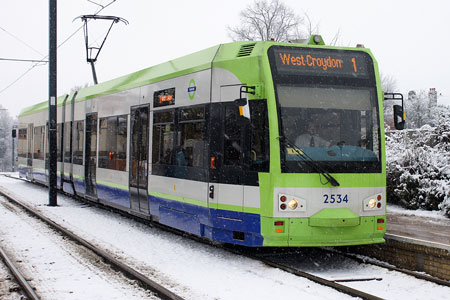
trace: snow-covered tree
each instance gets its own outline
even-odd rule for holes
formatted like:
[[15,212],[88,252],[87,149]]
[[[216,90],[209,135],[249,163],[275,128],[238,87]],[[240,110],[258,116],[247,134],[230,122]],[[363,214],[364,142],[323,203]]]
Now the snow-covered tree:
[[[386,136],[387,190],[388,201],[411,209],[441,210],[450,218],[450,108],[442,106],[437,106],[433,108],[436,114],[434,119],[435,127],[426,124],[419,130],[410,130],[391,132]],[[426,118],[417,118],[414,122],[425,122]],[[419,103],[419,108],[423,108],[422,103]]]
[[[397,84],[396,80],[393,76],[380,73],[381,89],[386,93],[392,93],[397,92]],[[383,107],[384,117],[385,127],[390,128],[394,128],[393,105],[397,104],[399,104],[392,101],[384,101],[383,103]]]
[[391,75],[385,75],[384,73],[380,73],[380,78],[382,90],[387,93],[390,93],[397,92],[397,82],[395,78]]
[[439,114],[440,108],[434,104],[430,100],[429,94],[423,90],[417,91],[419,92],[410,91],[406,100],[405,99],[406,113],[406,128],[420,128],[427,124],[433,126],[437,126],[437,119]]
[[285,42],[308,37],[307,29],[313,30],[314,26],[309,21],[309,27],[305,29],[305,24],[304,19],[295,13],[293,9],[287,6],[281,0],[273,0],[269,2],[265,0],[256,0],[253,4],[248,6],[240,12],[240,18],[241,24],[237,26],[228,28],[230,36],[234,41],[247,40],[254,41],[261,40],[263,41],[273,39],[280,42]]
[[11,131],[12,133],[13,120],[10,116],[7,110],[0,105],[0,171],[12,171],[12,140]]

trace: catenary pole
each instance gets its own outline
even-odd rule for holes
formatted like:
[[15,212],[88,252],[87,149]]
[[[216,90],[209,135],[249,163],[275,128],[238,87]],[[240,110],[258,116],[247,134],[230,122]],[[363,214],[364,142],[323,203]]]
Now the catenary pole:
[[49,121],[48,125],[49,143],[49,206],[57,206],[57,125],[57,113],[56,109],[57,99],[57,27],[57,0],[49,0],[49,111]]
[[14,139],[16,138],[17,134],[17,129],[13,124],[12,135],[12,167],[12,172],[15,172],[15,146]]

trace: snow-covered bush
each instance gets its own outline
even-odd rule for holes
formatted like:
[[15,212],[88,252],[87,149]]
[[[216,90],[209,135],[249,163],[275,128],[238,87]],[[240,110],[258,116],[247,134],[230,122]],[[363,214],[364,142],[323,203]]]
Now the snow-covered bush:
[[12,142],[11,131],[13,124],[13,120],[10,116],[7,110],[0,105],[0,171],[11,171],[12,159]]
[[438,116],[435,120],[436,127],[425,125],[419,129],[390,132],[386,134],[387,191],[388,201],[412,209],[441,210],[450,218],[450,109],[441,106],[438,112]]

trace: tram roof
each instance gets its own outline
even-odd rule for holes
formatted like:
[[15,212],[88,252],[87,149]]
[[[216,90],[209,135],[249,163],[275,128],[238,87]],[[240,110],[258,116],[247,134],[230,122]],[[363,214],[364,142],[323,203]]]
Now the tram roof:
[[[271,41],[241,41],[218,45],[169,61],[114,79],[81,89],[76,95],[75,102],[82,101],[98,97],[108,95],[154,83],[211,68],[213,62],[229,61],[238,57],[256,57],[262,55],[264,49],[268,44],[273,45],[286,45],[286,43],[279,43]],[[31,114],[48,109],[48,100],[25,108],[18,115],[22,116]],[[62,106],[67,93],[57,98],[57,106]],[[68,95],[67,103],[71,103],[74,92]],[[253,51],[245,52],[245,47],[251,45]],[[244,54],[240,53],[244,48]]]

